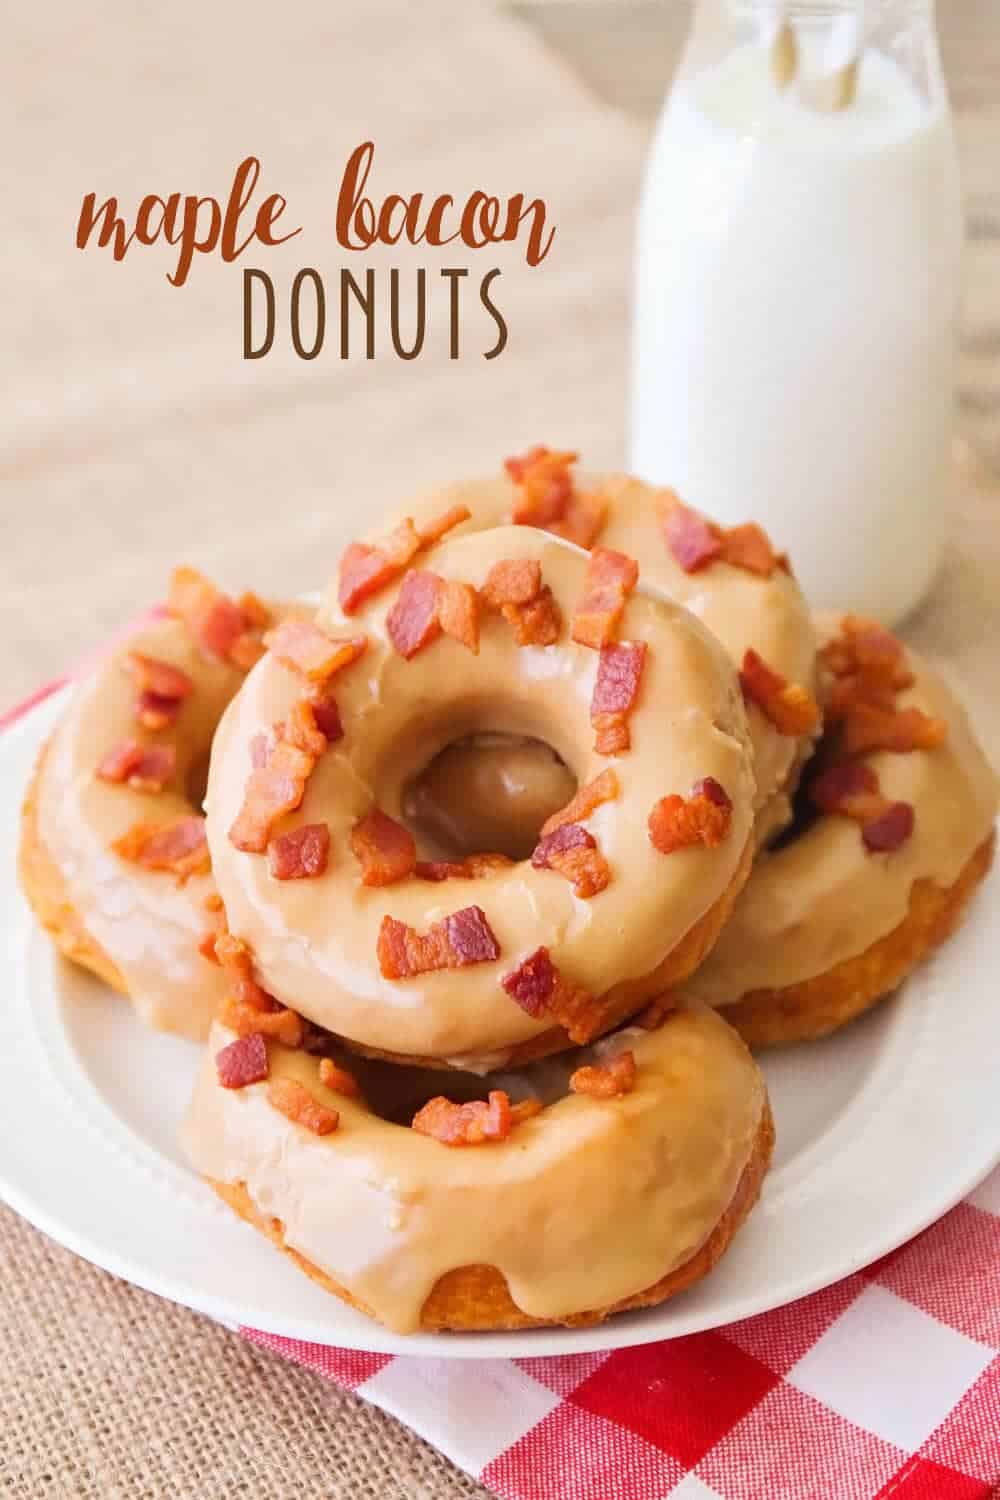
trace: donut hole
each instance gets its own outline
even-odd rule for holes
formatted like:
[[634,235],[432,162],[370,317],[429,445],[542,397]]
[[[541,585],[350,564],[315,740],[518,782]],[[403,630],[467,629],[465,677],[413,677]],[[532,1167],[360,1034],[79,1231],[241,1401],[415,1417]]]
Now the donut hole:
[[402,815],[421,846],[446,858],[497,852],[517,861],[529,858],[539,839],[544,821],[573,798],[578,781],[557,751],[541,739],[497,731],[481,731],[453,741],[440,750],[402,789]]

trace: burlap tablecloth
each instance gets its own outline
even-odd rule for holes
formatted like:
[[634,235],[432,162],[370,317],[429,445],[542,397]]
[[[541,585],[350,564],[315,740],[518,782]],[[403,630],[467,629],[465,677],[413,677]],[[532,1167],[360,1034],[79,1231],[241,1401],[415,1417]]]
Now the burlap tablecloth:
[[[6,18],[7,108],[16,136],[6,224],[0,656],[5,704],[52,675],[161,591],[168,567],[183,556],[232,585],[286,593],[323,582],[345,537],[409,489],[467,470],[491,468],[501,454],[540,439],[581,445],[595,463],[621,461],[630,227],[643,132],[621,114],[597,103],[521,25],[478,4],[252,5],[97,1],[85,7],[25,5]],[[485,1494],[392,1420],[200,1318],[96,1271],[0,1210],[0,1490],[19,1497],[352,1497]],[[262,259],[284,291],[298,266],[313,265],[332,281],[345,258],[333,239],[333,204],[346,155],[364,138],[375,138],[377,191],[541,193],[558,230],[551,256],[531,271],[517,248],[464,254],[403,250],[374,261],[383,268],[469,264],[471,281],[498,264],[511,344],[498,360],[480,358],[486,333],[470,314],[467,356],[450,361],[440,299],[429,312],[428,352],[409,365],[390,357],[341,363],[332,350],[303,365],[286,348],[252,364],[240,360],[239,272],[213,262],[196,264],[185,289],[169,287],[164,249],[132,250],[121,265],[72,245],[79,200],[90,189],[134,203],[143,192],[225,192],[236,162],[252,151],[263,159],[264,191],[282,191],[304,234]],[[940,586],[913,626],[913,639],[950,667],[995,753],[1000,747],[995,675],[1000,622],[1000,532],[996,491],[979,465],[966,457],[947,565]]]

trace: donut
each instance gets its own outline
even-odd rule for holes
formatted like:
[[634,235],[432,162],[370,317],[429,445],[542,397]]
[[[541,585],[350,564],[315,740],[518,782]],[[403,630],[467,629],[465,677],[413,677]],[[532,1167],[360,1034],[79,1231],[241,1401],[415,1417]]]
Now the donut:
[[183,1144],[195,1168],[238,1214],[264,1233],[324,1288],[397,1331],[502,1329],[597,1322],[616,1312],[660,1303],[704,1276],[724,1252],[757,1198],[774,1142],[765,1083],[743,1043],[714,1011],[696,1008],[670,1013],[655,1030],[626,1029],[580,1054],[568,1054],[489,1081],[458,1073],[445,1075],[334,1053],[329,1039],[318,1039],[322,1055],[213,1027],[183,1130]]
[[[758,843],[762,843],[788,821],[797,777],[821,724],[816,704],[816,644],[809,610],[784,554],[776,552],[764,531],[754,523],[724,529],[684,504],[670,488],[657,488],[622,473],[573,473],[577,454],[538,448],[506,461],[504,472],[495,479],[458,482],[417,497],[379,526],[361,549],[392,544],[409,518],[418,528],[443,510],[462,507],[470,513],[455,534],[516,522],[544,528],[585,547],[617,550],[639,560],[644,587],[663,592],[696,614],[725,648],[742,678],[754,751]],[[341,574],[341,599],[348,612],[365,578],[354,565],[360,549],[348,548]]]
[[[530,527],[507,527],[426,544],[416,566],[383,581],[349,618],[328,598],[313,624],[280,632],[226,712],[215,737],[206,805],[208,842],[231,939],[223,958],[275,1001],[360,1048],[400,1060],[486,1071],[590,1040],[620,1023],[695,967],[715,938],[748,871],[752,847],[752,755],[737,677],[718,643],[689,612],[636,586],[634,561],[620,559],[625,578],[609,605],[607,585],[595,589],[593,556]],[[529,737],[553,747],[578,788],[568,804],[544,823],[530,858],[514,862],[489,849],[450,862],[429,857],[402,820],[408,786],[453,742],[490,731]],[[310,722],[315,704],[335,708],[343,733],[335,742],[312,748]],[[326,852],[307,871],[299,851],[320,837]]]
[[261,639],[271,611],[249,593],[235,603],[190,568],[174,572],[167,609],[128,636],[74,692],[73,698],[40,755],[23,808],[19,860],[21,883],[31,907],[63,953],[130,998],[138,1014],[151,1026],[203,1041],[225,990],[222,973],[198,951],[218,925],[219,900],[211,878],[201,805],[212,737],[223,711],[263,649]]
[[990,866],[994,850],[998,783],[960,705],[936,671],[878,625],[848,616],[823,616],[817,621],[831,681],[824,738],[804,777],[796,823],[758,858],[726,928],[705,964],[684,988],[685,993],[718,1007],[752,1046],[788,1043],[818,1037],[838,1029],[888,994],[955,929]]

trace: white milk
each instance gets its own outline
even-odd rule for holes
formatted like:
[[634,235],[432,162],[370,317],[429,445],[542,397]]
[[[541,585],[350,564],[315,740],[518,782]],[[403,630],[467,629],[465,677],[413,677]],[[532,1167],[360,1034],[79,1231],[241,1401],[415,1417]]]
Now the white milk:
[[791,554],[796,572],[815,605],[851,608],[893,622],[919,601],[938,561],[947,478],[952,407],[953,345],[961,233],[957,172],[946,105],[930,108],[891,58],[870,49],[864,54],[854,103],[836,114],[812,110],[772,83],[764,49],[747,45],[673,90],[651,150],[638,227],[631,466],[644,478],[673,485],[683,498],[726,524],[757,518]]

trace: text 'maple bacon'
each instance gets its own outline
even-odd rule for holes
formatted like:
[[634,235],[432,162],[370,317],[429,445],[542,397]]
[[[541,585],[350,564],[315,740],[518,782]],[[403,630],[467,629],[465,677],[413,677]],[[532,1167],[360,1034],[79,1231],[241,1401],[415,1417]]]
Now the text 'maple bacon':
[[631,743],[628,719],[635,707],[648,646],[645,641],[621,641],[602,646],[600,650],[598,668],[592,696],[590,715],[595,732],[595,748],[599,754],[614,755],[628,751]]
[[328,826],[325,821],[301,826],[270,840],[267,846],[267,853],[270,871],[274,878],[284,881],[318,877],[324,874],[328,866],[330,843],[330,835]]
[[634,1053],[628,1050],[592,1065],[586,1065],[574,1071],[570,1077],[569,1084],[570,1090],[574,1093],[600,1099],[622,1098],[634,1089],[637,1072]]
[[725,790],[716,779],[709,777],[695,783],[688,797],[671,794],[659,800],[651,810],[648,821],[648,832],[651,843],[661,854],[669,854],[682,849],[703,846],[711,849],[719,846],[728,835],[732,820],[732,802]]
[[162,792],[174,774],[176,767],[176,750],[172,745],[148,746],[129,740],[115,747],[104,756],[97,768],[97,778],[113,784],[125,784],[135,790],[156,793]]
[[595,547],[589,557],[584,592],[573,618],[572,639],[579,644],[599,649],[614,640],[621,622],[626,602],[637,584],[639,573],[638,563],[626,554],[601,547]]
[[482,908],[474,905],[458,911],[432,924],[426,935],[388,915],[383,918],[377,942],[377,956],[383,978],[396,980],[445,969],[455,969],[482,962],[492,962],[500,956],[499,945]]
[[355,613],[366,601],[403,574],[417,555],[433,546],[449,531],[469,518],[471,513],[466,505],[456,505],[418,529],[410,518],[405,518],[389,536],[374,544],[355,542],[347,548],[340,561],[338,596],[341,608],[348,615]]
[[771,668],[755,650],[748,648],[745,653],[739,675],[744,697],[754,703],[782,735],[796,737],[810,734],[817,729],[820,721],[819,709],[811,694],[801,685],[789,682],[784,676]]
[[516,1125],[538,1114],[542,1108],[541,1100],[528,1098],[513,1105],[506,1091],[494,1090],[489,1092],[488,1099],[457,1103],[440,1095],[430,1100],[413,1116],[411,1128],[450,1147],[473,1146],[501,1142],[507,1139]]
[[413,873],[417,862],[416,843],[408,829],[377,807],[373,807],[355,824],[350,836],[350,846],[361,867],[361,883],[370,887],[387,886],[407,878]]
[[267,1048],[263,1035],[253,1034],[236,1040],[220,1050],[215,1059],[217,1074],[221,1086],[228,1089],[239,1089],[267,1079],[269,1072]]
[[149,870],[173,873],[182,883],[193,875],[207,872],[210,867],[210,859],[205,832],[205,820],[201,815],[189,814],[167,823],[139,822],[112,844],[113,850],[123,858]]

